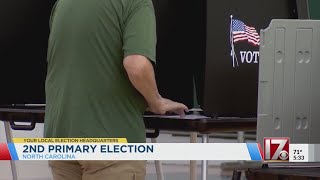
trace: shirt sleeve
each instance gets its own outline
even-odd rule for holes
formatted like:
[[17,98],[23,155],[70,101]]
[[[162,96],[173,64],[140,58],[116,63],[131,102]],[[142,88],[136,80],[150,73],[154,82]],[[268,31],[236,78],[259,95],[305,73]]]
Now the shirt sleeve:
[[54,4],[51,10],[51,12],[49,20],[49,28],[51,32],[53,20],[55,11],[57,5],[59,0],[57,0]]
[[154,9],[153,5],[151,0],[142,0],[138,2],[140,3],[133,4],[124,23],[123,43],[124,57],[131,55],[140,55],[144,56],[155,63],[156,59],[156,23]]

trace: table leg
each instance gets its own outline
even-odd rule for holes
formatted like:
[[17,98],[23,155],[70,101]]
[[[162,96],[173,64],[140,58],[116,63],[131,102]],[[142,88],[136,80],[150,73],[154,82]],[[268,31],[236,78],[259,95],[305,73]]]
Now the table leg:
[[[12,136],[11,132],[10,123],[9,121],[4,121],[4,125],[5,129],[6,139],[7,143],[12,143]],[[17,174],[15,162],[16,161],[12,160],[10,162],[12,174],[13,180],[17,180]]]
[[[197,180],[197,161],[191,160],[190,163],[190,180]],[[190,142],[193,143],[197,143],[197,134],[196,132],[192,132],[190,135]]]
[[[162,167],[161,161],[157,160],[155,160],[155,164],[157,177],[157,180],[164,180],[163,172]],[[151,138],[151,142],[154,143],[156,143],[156,138]]]
[[[248,164],[246,165],[245,161],[241,160],[237,161],[231,162],[224,162],[221,164],[221,168],[224,170],[227,170],[234,169],[238,170],[244,167],[248,166]],[[237,142],[240,143],[245,143],[245,132],[243,131],[238,131],[237,134]]]
[[[207,180],[208,172],[208,161],[206,160],[202,160],[201,175],[201,180]],[[202,134],[202,143],[208,143],[209,141],[209,135],[207,134]]]
[[244,138],[245,134],[244,131],[238,131],[237,133],[237,137],[238,143],[245,143],[245,136]]
[[[237,133],[237,137],[238,143],[245,143],[245,138],[244,135],[245,137],[245,132],[243,131],[238,131]],[[239,162],[240,166],[243,166],[245,163],[245,161],[241,160]]]

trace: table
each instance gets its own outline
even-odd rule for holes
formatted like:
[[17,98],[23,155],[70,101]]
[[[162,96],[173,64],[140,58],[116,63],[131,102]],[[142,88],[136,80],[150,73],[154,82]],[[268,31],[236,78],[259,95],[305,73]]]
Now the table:
[[[237,131],[256,130],[256,118],[212,118],[201,115],[188,115],[181,119],[179,116],[166,116],[152,115],[150,116],[144,116],[145,124],[147,129],[155,129],[157,134],[161,130],[173,131],[194,132],[198,132],[202,137],[202,143],[209,143],[209,134],[216,132],[230,132]],[[208,162],[204,159],[201,166],[201,179],[206,180],[208,175]]]
[[[256,126],[257,122],[256,118],[232,118],[234,117],[226,118],[215,118],[207,117],[202,115],[198,115],[190,114],[182,118],[178,116],[158,115],[145,115],[144,118],[146,129],[153,130],[155,131],[152,133],[147,133],[147,138],[156,138],[159,134],[161,130],[171,131],[194,132],[201,134],[202,138],[202,143],[209,143],[209,134],[216,132],[230,132],[237,131],[256,130]],[[10,124],[12,129],[17,130],[32,130],[35,126],[36,123],[44,123],[44,107],[33,107],[27,108],[23,108],[0,108],[0,120],[5,121],[8,127],[8,121]],[[201,180],[207,180],[208,172],[208,164],[207,160],[203,160],[201,167]],[[30,122],[30,125],[18,125],[14,122]],[[12,137],[9,133],[7,137]],[[6,131],[9,131],[7,126]]]

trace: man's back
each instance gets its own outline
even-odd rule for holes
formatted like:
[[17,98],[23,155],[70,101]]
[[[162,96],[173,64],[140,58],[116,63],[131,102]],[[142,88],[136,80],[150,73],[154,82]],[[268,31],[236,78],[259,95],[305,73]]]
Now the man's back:
[[130,142],[145,142],[145,136],[144,126],[142,115],[146,107],[146,103],[142,96],[133,86],[130,82],[123,66],[123,58],[128,55],[135,54],[143,55],[151,60],[155,60],[155,45],[156,41],[155,30],[155,22],[153,14],[153,8],[151,0],[59,0],[53,11],[51,21],[51,33],[49,38],[48,59],[48,71],[46,83],[46,95],[47,105],[45,122],[45,137],[125,137]]

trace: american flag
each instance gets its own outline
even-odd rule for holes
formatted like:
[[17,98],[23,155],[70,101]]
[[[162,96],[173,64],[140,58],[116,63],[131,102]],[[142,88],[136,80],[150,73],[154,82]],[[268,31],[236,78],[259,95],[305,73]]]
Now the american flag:
[[232,30],[233,42],[235,43],[241,41],[246,41],[249,43],[250,43],[255,46],[259,46],[260,42],[260,37],[255,28],[246,25],[241,21],[236,19],[232,19]]

